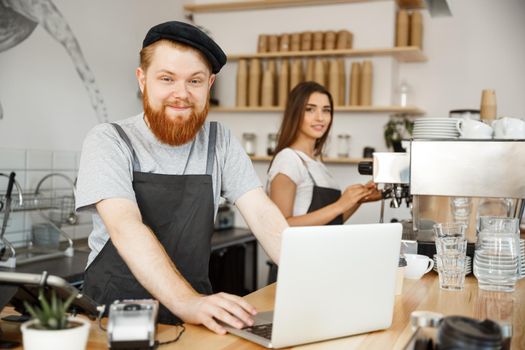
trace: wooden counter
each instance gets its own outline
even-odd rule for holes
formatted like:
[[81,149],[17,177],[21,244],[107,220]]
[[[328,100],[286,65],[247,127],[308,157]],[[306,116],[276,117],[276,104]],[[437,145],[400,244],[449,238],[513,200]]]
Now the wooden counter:
[[[449,292],[440,290],[437,274],[431,272],[419,281],[405,280],[403,292],[401,296],[396,297],[393,323],[391,327],[386,330],[329,341],[294,347],[293,349],[346,349],[402,349],[410,337],[412,332],[409,322],[410,313],[415,310],[424,310],[440,312],[446,315],[462,315],[479,318],[500,318],[510,317],[513,323],[514,335],[512,341],[512,349],[525,349],[524,329],[525,325],[525,279],[519,281],[515,293],[492,293],[479,290],[476,279],[472,276],[467,278],[465,290],[461,292]],[[262,349],[260,346],[231,335],[218,336],[201,326],[186,325],[186,331],[177,343],[164,346],[161,349],[178,349],[239,350]],[[246,296],[246,299],[261,311],[273,309],[275,286],[271,285]],[[88,349],[107,349],[105,332],[99,329],[97,324],[93,323],[89,340]],[[159,325],[157,339],[161,341],[167,341],[175,337],[177,330],[172,326]],[[2,321],[3,339],[15,339],[20,337],[17,331],[18,325]]]

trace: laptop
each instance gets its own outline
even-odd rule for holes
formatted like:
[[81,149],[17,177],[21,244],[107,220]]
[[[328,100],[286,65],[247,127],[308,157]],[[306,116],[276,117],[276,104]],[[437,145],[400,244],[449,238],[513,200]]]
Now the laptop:
[[277,281],[274,310],[269,312],[261,312],[256,315],[254,326],[240,329],[225,326],[229,332],[268,348],[279,348],[314,342],[389,328],[392,322],[395,294],[395,278],[399,259],[402,225],[398,223],[391,224],[337,225],[287,228],[282,235],[281,255]]

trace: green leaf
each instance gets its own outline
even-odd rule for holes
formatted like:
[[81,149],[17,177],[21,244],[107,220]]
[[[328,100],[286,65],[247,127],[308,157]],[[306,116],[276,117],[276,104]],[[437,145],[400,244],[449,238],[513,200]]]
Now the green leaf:
[[25,308],[29,313],[32,317],[34,319],[39,319],[37,312],[26,302],[28,301],[24,301],[24,304]]
[[54,292],[52,293],[51,304],[51,310],[57,310],[58,303],[57,302],[58,298],[56,298],[56,296]]
[[[43,313],[48,315],[51,314],[51,309],[49,304],[45,297],[43,290],[44,289],[40,289],[39,294],[39,299]],[[56,298],[56,296],[54,294],[54,292],[52,292],[52,298]]]
[[67,319],[67,310],[76,297],[76,294],[69,296],[65,302],[60,297],[59,298],[53,290],[47,295],[51,299],[47,299],[43,289],[40,289],[38,299],[41,306],[32,306],[25,302],[23,302],[28,312],[29,312],[33,319],[37,320],[41,329],[63,329],[67,327],[68,320]]
[[71,295],[70,295],[66,301],[65,300],[64,307],[64,312],[67,312],[71,304],[77,296],[78,294],[76,293]]

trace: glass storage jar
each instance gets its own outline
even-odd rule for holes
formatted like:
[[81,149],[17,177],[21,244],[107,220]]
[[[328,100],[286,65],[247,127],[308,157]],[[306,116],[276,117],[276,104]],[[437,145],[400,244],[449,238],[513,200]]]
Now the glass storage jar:
[[347,158],[349,157],[350,149],[350,135],[348,134],[340,134],[336,137],[338,138],[337,145],[337,156],[343,158]]
[[277,134],[275,133],[269,133],[267,137],[267,155],[270,156],[274,155],[275,150],[277,146]]
[[255,133],[243,133],[242,136],[242,141],[243,147],[248,155],[251,156],[255,156],[257,147],[257,138]]

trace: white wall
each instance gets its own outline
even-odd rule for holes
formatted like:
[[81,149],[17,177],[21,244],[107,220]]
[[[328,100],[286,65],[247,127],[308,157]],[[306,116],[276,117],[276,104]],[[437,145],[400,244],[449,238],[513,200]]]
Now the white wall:
[[[40,24],[27,39],[18,45],[0,54],[0,98],[4,111],[4,118],[0,122],[0,148],[40,149],[53,150],[80,150],[82,141],[88,130],[98,123],[97,118],[85,89],[66,51]],[[141,100],[137,98],[137,86],[134,73],[139,61],[138,55],[145,33],[153,25],[172,19],[183,20],[182,2],[171,0],[142,1],[138,0],[102,0],[80,1],[53,0],[54,4],[67,20],[79,43],[106,104],[110,120],[117,120],[139,113],[141,109]]]
[[525,118],[525,46],[523,42],[525,35],[525,0],[449,0],[453,17],[431,18],[425,16],[424,50],[429,59],[427,63],[401,66],[399,74],[414,86],[418,105],[427,110],[427,115],[434,116],[447,115],[449,110],[463,108],[479,108],[482,89],[495,89],[498,103],[498,115]]

